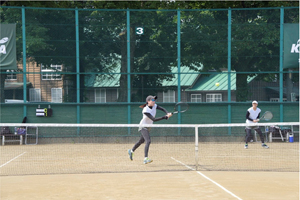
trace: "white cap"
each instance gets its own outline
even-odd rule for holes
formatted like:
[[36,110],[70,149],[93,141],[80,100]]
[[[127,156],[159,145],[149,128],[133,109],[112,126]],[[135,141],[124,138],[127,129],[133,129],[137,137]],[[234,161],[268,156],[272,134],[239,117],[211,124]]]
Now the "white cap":
[[154,96],[150,95],[146,98],[146,102],[151,101],[149,100],[155,99],[156,101],[157,97],[158,96]]
[[259,103],[255,100],[251,103],[253,104],[257,104]]

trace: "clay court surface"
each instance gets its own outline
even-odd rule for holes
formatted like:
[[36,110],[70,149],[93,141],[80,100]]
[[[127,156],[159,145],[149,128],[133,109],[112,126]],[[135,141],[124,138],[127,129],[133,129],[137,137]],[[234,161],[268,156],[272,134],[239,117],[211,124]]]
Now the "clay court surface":
[[1,161],[0,192],[0,199],[4,200],[25,199],[23,200],[58,199],[68,200],[119,199],[223,199],[285,199],[294,200],[299,199],[299,143],[269,143],[270,149],[262,149],[258,143],[249,144],[249,149],[245,150],[242,143],[215,143],[199,144],[198,172],[195,168],[195,148],[193,143],[159,144],[151,144],[150,155],[154,162],[145,166],[142,162],[143,158],[143,145],[135,152],[133,161],[129,161],[126,150],[133,144],[59,144],[37,145],[9,145],[0,147]]

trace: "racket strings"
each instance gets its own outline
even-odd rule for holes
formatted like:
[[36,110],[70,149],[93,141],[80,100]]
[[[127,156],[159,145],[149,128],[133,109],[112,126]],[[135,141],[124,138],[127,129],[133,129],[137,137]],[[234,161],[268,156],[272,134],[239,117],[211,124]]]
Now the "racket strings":
[[269,120],[273,118],[273,114],[270,112],[266,112],[263,116],[263,117],[265,120]]
[[179,103],[175,105],[174,110],[174,111],[183,112],[187,110],[188,108],[188,104],[184,103]]

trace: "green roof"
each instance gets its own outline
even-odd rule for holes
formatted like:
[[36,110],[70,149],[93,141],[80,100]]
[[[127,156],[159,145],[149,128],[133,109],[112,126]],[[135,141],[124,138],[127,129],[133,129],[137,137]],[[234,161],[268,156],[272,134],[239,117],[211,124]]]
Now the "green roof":
[[121,66],[117,67],[113,73],[117,73],[115,74],[93,74],[85,76],[85,86],[88,87],[119,87],[120,85],[120,81],[121,74],[116,74],[119,73],[120,73],[120,67]]
[[[180,76],[180,84],[182,88],[182,86],[186,86],[188,87],[193,85],[199,75],[196,71],[188,69],[190,68],[188,67],[183,67],[185,66],[181,67],[180,68],[181,73]],[[174,78],[171,80],[164,80],[162,84],[162,86],[168,87],[173,86],[177,86],[178,84],[178,74],[174,74]],[[172,68],[172,73],[176,73],[178,72],[178,68],[177,67],[173,67],[175,68]],[[197,74],[193,74],[191,73],[196,73]]]
[[[195,84],[190,88],[185,91],[217,91],[228,90],[228,72],[222,72],[222,73],[208,76],[202,75],[201,76]],[[236,90],[236,73],[231,73],[231,90]],[[255,77],[255,76],[251,77],[248,77],[247,79],[247,83],[251,82]],[[217,83],[221,84],[218,86],[214,85]]]
[[[120,73],[120,67],[121,66],[117,67],[113,73],[116,73],[114,74],[93,74],[85,76],[85,86],[88,87],[119,87],[120,85]],[[180,77],[181,81],[181,86],[185,86],[190,87],[196,80],[199,75],[198,73],[196,74],[191,74],[197,71],[191,70],[187,67],[181,67],[181,73],[182,73]],[[178,82],[178,74],[174,74],[174,77],[170,80],[165,80],[163,81],[162,86],[166,87],[177,86]],[[177,73],[177,67],[173,67],[175,68],[172,68],[172,73]]]
[[[183,66],[179,69],[181,69],[181,73],[180,77],[181,81],[181,87],[191,87],[185,90],[188,91],[222,91],[228,90],[228,72],[224,72],[216,74],[210,75],[200,75],[196,70],[192,70],[188,67]],[[114,74],[93,74],[85,76],[85,86],[88,87],[119,87],[120,85],[120,70],[120,66],[115,69]],[[174,77],[170,80],[164,80],[162,84],[163,87],[169,87],[173,86],[177,87],[178,81],[177,66],[172,68],[172,73],[174,73]],[[236,90],[236,73],[231,73],[231,90]],[[251,77],[248,77],[247,82],[251,82],[255,77],[255,76]],[[216,87],[215,83],[219,83],[220,85]]]

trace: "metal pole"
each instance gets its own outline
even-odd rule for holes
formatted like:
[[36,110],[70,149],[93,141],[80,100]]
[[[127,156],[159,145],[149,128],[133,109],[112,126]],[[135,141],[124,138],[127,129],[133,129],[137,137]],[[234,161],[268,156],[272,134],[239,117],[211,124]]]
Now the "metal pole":
[[[128,124],[131,124],[131,106],[130,104],[131,100],[131,79],[130,74],[131,70],[130,65],[130,46],[130,12],[128,8],[127,11],[127,93],[128,113]],[[130,132],[131,128],[129,126],[128,129],[128,135],[129,135],[131,131]]]
[[[76,84],[77,104],[77,123],[80,123],[80,104],[79,106],[80,100],[80,60],[79,55],[80,57],[79,48],[79,27],[78,12],[78,8],[76,8],[75,11],[75,22],[76,40]],[[79,127],[77,130],[77,135],[79,135],[80,131]]]
[[[181,75],[181,70],[180,66],[181,58],[181,37],[180,30],[181,32],[180,27],[180,10],[177,10],[177,39],[178,37],[177,44],[177,58],[178,74],[178,102],[182,101],[181,100],[181,79],[180,81]],[[177,116],[180,116],[180,112],[179,115]],[[180,120],[179,121],[180,123]]]
[[[228,11],[228,102],[231,102],[231,8],[229,8]],[[231,120],[231,116],[229,111],[228,116],[228,120]],[[230,124],[230,121],[229,122]]]
[[283,122],[283,34],[284,16],[284,9],[282,6],[280,9],[280,66],[279,83],[279,88],[280,106],[280,122]]
[[[178,72],[177,70],[178,76],[178,88],[177,92],[178,94],[178,98],[177,102],[180,102],[181,100],[181,69],[180,65],[181,59],[181,45],[180,22],[180,18],[181,18],[180,14],[180,10],[178,8],[177,13],[177,39],[178,37],[177,44],[177,62]],[[181,124],[181,113],[178,113],[178,124]],[[182,134],[181,133],[181,128],[178,128],[178,135]]]
[[[231,8],[229,8],[228,11],[228,123],[231,123],[231,90],[231,17]],[[228,127],[228,134],[231,135],[231,127]]]
[[[25,104],[27,100],[27,82],[26,71],[27,73],[26,64],[26,35],[25,18],[25,8],[26,7],[22,6],[22,30],[23,48],[23,99]],[[26,103],[23,107],[23,116],[24,118],[27,114],[27,107]]]

